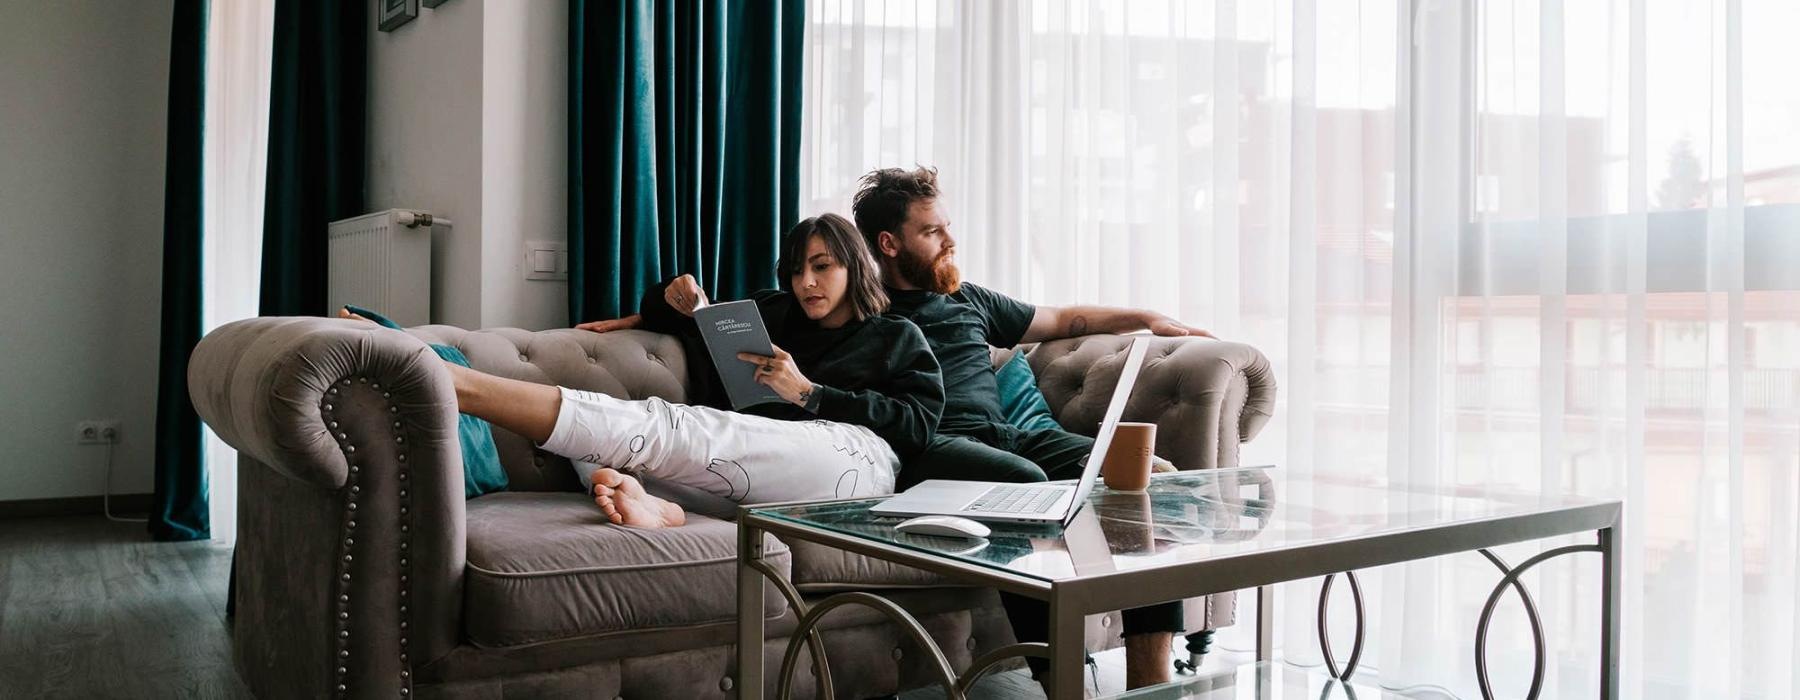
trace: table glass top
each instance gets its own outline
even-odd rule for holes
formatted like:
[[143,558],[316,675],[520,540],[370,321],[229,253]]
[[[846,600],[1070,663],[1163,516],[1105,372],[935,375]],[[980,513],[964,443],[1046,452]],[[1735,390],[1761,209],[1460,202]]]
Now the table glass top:
[[982,540],[898,533],[893,527],[905,518],[877,516],[869,512],[882,498],[756,508],[752,512],[780,520],[937,554],[1050,582],[1156,566],[1238,556],[1359,537],[1512,516],[1583,510],[1617,502],[1557,495],[1454,488],[1427,489],[1374,484],[1324,475],[1296,475],[1272,466],[1188,471],[1156,475],[1146,492],[1117,492],[1097,484],[1087,504],[1068,527],[989,522],[993,534]]

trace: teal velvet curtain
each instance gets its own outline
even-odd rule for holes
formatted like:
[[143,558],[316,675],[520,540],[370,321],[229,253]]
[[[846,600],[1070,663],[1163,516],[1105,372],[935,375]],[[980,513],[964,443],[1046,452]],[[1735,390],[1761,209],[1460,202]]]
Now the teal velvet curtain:
[[327,251],[327,223],[363,213],[365,196],[367,49],[371,21],[368,2],[277,0],[275,5],[270,102],[270,119],[259,308],[261,315],[326,315]]
[[804,1],[634,0],[592,2],[571,0],[569,79],[569,307],[571,324],[633,313],[644,286],[674,274],[694,273],[715,299],[734,299],[774,285],[779,235],[797,220],[801,65]]
[[209,0],[177,0],[174,6],[167,116],[160,340],[155,443],[153,499],[147,525],[150,535],[159,542],[205,539],[210,536],[206,467],[203,458],[201,422],[189,398],[186,379],[189,356],[203,332],[201,284],[202,269],[203,135],[205,107],[205,48]]

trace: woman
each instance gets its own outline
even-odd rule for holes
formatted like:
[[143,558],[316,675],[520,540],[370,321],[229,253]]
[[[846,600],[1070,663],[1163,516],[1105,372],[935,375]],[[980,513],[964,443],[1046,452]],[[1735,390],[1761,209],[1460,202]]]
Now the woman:
[[[712,406],[672,404],[661,399],[623,400],[591,392],[506,379],[449,364],[461,410],[529,438],[547,450],[575,460],[599,506],[614,523],[643,527],[670,527],[686,521],[681,507],[646,493],[637,476],[665,480],[742,503],[890,494],[902,459],[917,453],[930,441],[942,409],[943,391],[938,365],[919,329],[906,320],[881,315],[888,305],[876,265],[860,234],[841,216],[828,214],[800,222],[784,236],[778,271],[783,288],[753,294],[775,347],[773,356],[739,355],[740,360],[757,364],[755,377],[787,402],[752,406],[739,413]],[[692,313],[706,298],[691,275],[683,275],[648,290],[639,317],[583,327],[596,330],[635,327],[697,339]],[[709,363],[706,352],[689,352],[689,362]],[[724,397],[715,387],[702,387],[703,393]]]

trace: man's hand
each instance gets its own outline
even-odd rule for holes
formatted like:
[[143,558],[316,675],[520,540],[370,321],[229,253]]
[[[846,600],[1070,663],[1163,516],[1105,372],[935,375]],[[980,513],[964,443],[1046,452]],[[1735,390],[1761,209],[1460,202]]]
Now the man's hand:
[[785,400],[804,407],[811,396],[814,384],[799,371],[790,354],[777,346],[772,346],[775,354],[771,357],[745,352],[738,353],[738,359],[756,365],[755,378],[757,382],[770,387]]
[[636,328],[641,324],[641,315],[633,314],[622,318],[593,321],[576,325],[576,329],[599,333]]
[[1199,336],[1217,339],[1214,335],[1203,329],[1188,326],[1166,316],[1149,312],[1146,327],[1157,336],[1179,337],[1184,336]]
[[694,276],[690,274],[683,274],[671,282],[665,289],[665,302],[672,308],[686,316],[692,317],[694,311],[708,303],[706,295]]

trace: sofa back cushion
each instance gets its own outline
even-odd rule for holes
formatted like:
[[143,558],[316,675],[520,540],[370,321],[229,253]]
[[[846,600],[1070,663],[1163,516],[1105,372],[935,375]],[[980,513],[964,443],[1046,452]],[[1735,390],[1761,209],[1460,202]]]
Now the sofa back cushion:
[[[653,396],[676,402],[686,400],[688,370],[680,342],[672,336],[633,330],[600,333],[571,329],[536,331],[508,328],[472,331],[451,326],[433,325],[406,329],[411,334],[428,343],[448,345],[464,353],[473,369],[501,377],[599,392],[625,399],[641,399]],[[509,481],[509,491],[581,491],[580,483],[568,459],[540,450],[526,438],[494,425],[494,442]]]

